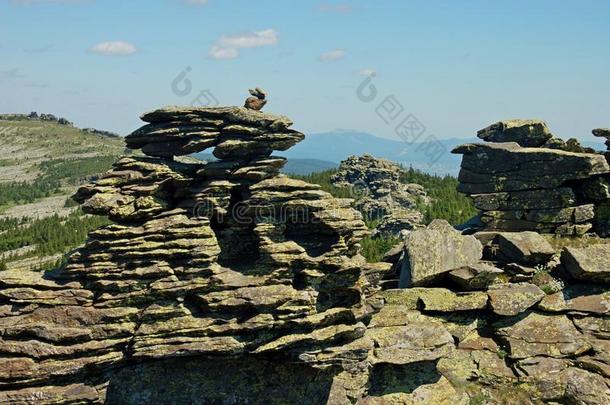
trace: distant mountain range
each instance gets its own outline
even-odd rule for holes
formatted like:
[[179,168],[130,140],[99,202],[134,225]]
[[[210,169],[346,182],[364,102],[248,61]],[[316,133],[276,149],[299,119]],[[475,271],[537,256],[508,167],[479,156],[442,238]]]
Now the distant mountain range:
[[[479,143],[483,141],[476,137],[468,138],[451,138],[438,140],[438,144],[427,142],[417,142],[409,145],[402,141],[383,138],[363,132],[344,130],[336,130],[331,132],[310,134],[301,142],[284,152],[277,152],[276,155],[287,157],[288,161],[282,171],[286,173],[305,174],[327,170],[338,166],[341,161],[351,155],[361,155],[367,153],[376,157],[391,160],[407,167],[411,166],[428,173],[441,175],[450,174],[456,176],[459,171],[461,155],[452,154],[451,150],[460,144],[469,143]],[[601,142],[583,142],[583,145],[600,150],[605,150],[605,145]],[[203,160],[215,159],[210,153],[205,152],[194,155]],[[428,153],[433,146],[438,153],[431,158]]]
[[[361,155],[367,153],[376,157],[383,158],[430,173],[442,175],[447,174],[457,175],[461,160],[461,155],[451,154],[451,150],[458,145],[466,143],[483,142],[477,138],[451,138],[438,140],[438,144],[427,141],[413,143],[409,145],[401,141],[378,137],[369,133],[345,130],[335,130],[337,131],[307,135],[305,139],[287,151],[276,154],[289,158],[289,164],[299,168],[299,173],[306,173],[316,171],[320,168],[337,166],[339,162],[351,155]],[[584,145],[600,150],[606,150],[602,142],[583,142]],[[288,167],[283,170],[289,172]]]
[[[330,161],[315,159],[311,159],[289,158],[282,170],[283,173],[304,175],[315,172],[319,172],[334,168],[338,166],[338,163]],[[200,153],[196,153],[191,156],[204,161],[213,161],[218,160],[210,153],[202,152]]]

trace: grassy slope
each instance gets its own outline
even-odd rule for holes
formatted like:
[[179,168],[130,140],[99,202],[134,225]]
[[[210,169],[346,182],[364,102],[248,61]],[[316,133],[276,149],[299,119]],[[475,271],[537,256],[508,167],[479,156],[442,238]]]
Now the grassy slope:
[[91,177],[107,171],[113,162],[124,152],[124,143],[122,139],[83,132],[77,128],[58,124],[54,122],[32,121],[0,121],[0,136],[2,140],[0,147],[0,268],[11,268],[26,260],[35,267],[43,266],[50,260],[78,245],[84,240],[87,231],[100,226],[105,220],[84,215],[69,203],[58,206],[58,200],[66,201],[78,185],[88,181]]

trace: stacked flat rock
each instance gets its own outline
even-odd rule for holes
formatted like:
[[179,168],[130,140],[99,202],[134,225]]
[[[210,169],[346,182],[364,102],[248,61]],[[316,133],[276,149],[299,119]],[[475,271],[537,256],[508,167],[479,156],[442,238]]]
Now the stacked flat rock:
[[241,107],[195,108],[170,107],[144,114],[142,120],[149,123],[126,137],[127,146],[132,149],[140,149],[149,156],[170,158],[174,156],[186,155],[212,148],[214,156],[220,159],[239,159],[255,157],[259,158],[268,157],[273,150],[286,150],[305,138],[302,133],[289,129],[292,123],[287,117],[269,114]]
[[[610,201],[606,198],[602,198],[602,199],[596,208],[596,232],[602,236],[606,237],[610,237]],[[610,174],[601,178],[595,179],[593,182],[594,187],[592,191],[595,195],[604,197],[610,195]],[[594,136],[604,138],[606,139],[605,143],[607,147],[605,154],[607,160],[610,164],[610,128],[599,128],[592,131]]]
[[402,230],[411,230],[421,225],[424,217],[415,209],[419,205],[426,205],[430,203],[430,199],[422,186],[418,184],[404,184],[400,180],[403,169],[396,164],[384,159],[376,158],[367,154],[360,156],[351,156],[342,162],[336,174],[331,177],[331,181],[336,187],[349,188],[356,201],[354,206],[369,220],[382,220],[376,234],[392,234],[398,236]]
[[[85,244],[70,254],[61,268],[49,274],[1,272],[0,282],[0,403],[103,403],[108,389],[108,403],[165,403],[174,399],[120,398],[123,388],[111,389],[124,379],[116,375],[121,368],[132,367],[136,362],[200,356],[222,360],[238,358],[245,366],[254,359],[279,358],[299,364],[303,372],[344,364],[347,368],[365,361],[366,344],[342,347],[365,333],[364,319],[371,310],[364,298],[373,291],[366,274],[368,268],[357,244],[368,232],[360,214],[350,207],[350,199],[335,199],[318,186],[277,175],[285,160],[269,156],[273,150],[285,150],[303,138],[303,134],[288,128],[292,123],[286,118],[235,107],[221,108],[168,108],[143,115],[149,124],[127,137],[128,147],[141,150],[149,156],[121,158],[110,171],[92,184],[81,187],[74,197],[87,213],[108,216],[114,223],[91,232]],[[172,157],[205,150],[209,146],[220,160],[205,164],[178,163]]]
[[544,122],[528,120],[516,120],[497,123],[479,132],[479,137],[489,142],[484,144],[468,144],[457,147],[453,152],[464,155],[461,166],[458,190],[471,196],[477,208],[482,211],[481,218],[487,229],[518,231],[529,230],[547,233],[570,234],[584,234],[593,228],[596,223],[596,208],[610,200],[606,177],[610,171],[610,167],[602,154],[574,152],[548,146],[549,140],[553,139]]

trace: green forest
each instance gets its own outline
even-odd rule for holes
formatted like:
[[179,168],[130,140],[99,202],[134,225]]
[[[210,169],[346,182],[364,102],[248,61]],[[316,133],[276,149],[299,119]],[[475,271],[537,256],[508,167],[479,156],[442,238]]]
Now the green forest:
[[58,159],[41,162],[36,168],[42,173],[34,182],[18,182],[4,183],[0,184],[0,208],[4,206],[15,204],[24,204],[31,203],[43,198],[59,194],[62,192],[62,187],[78,185],[108,170],[116,159],[116,156],[98,156],[92,157],[73,159]]
[[[66,252],[83,243],[89,231],[108,223],[108,219],[84,215],[79,209],[65,217],[56,215],[42,219],[26,218],[0,218],[0,271],[7,268],[6,262],[37,257],[45,257]],[[0,184],[0,210],[11,206],[32,203],[46,197],[64,194],[73,187],[91,180],[108,170],[116,159],[116,156],[97,156],[72,159],[58,159],[48,160],[37,164],[34,169],[42,174],[32,182],[16,182]],[[68,197],[65,206],[72,207],[78,205]],[[7,253],[25,247],[34,247],[12,254]]]
[[[104,217],[84,215],[82,211],[78,210],[65,217],[61,217],[57,215],[41,219],[32,220],[27,218],[18,219],[10,218],[0,220],[0,254],[28,246],[33,246],[34,248],[24,253],[4,258],[11,261],[34,257],[44,257],[60,253],[64,253],[80,245],[86,239],[88,232],[110,222]],[[0,261],[0,269],[7,267],[4,262]]]

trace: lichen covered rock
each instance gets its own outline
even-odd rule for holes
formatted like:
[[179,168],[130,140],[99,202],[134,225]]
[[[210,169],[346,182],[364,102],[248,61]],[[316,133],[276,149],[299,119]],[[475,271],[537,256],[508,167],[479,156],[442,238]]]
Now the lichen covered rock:
[[[360,242],[369,232],[350,199],[336,199],[317,186],[278,174],[285,160],[269,153],[289,146],[300,138],[288,119],[249,109],[226,107],[215,109],[167,108],[143,116],[150,123],[127,140],[150,156],[119,159],[112,170],[78,191],[75,197],[88,213],[108,216],[114,222],[90,233],[86,243],[69,254],[60,268],[48,273],[0,271],[0,404],[140,404],[145,403],[294,404],[377,404],[562,403],[597,404],[610,402],[610,322],[605,267],[592,258],[604,257],[605,248],[566,248],[560,265],[553,249],[540,234],[489,232],[466,237],[444,221],[433,221],[427,228],[411,230],[404,243],[383,258],[393,263],[367,263],[360,254]],[[212,146],[220,160],[206,163],[177,163],[172,157]],[[407,288],[395,288],[398,268]]]
[[402,260],[400,278],[400,287],[427,285],[444,274],[458,268],[476,263],[482,258],[482,245],[474,236],[463,236],[445,221],[435,220],[425,229],[414,231],[406,237],[404,245],[404,254]]
[[480,131],[478,136],[489,143],[460,145],[452,151],[463,156],[459,177],[459,191],[471,196],[476,207],[482,211],[480,217],[485,230],[514,231],[531,231],[569,235],[582,235],[593,230],[603,234],[607,222],[595,212],[610,201],[607,184],[610,170],[606,156],[589,148],[581,147],[575,139],[564,142],[552,136],[544,122],[528,120],[513,120],[496,123]]

